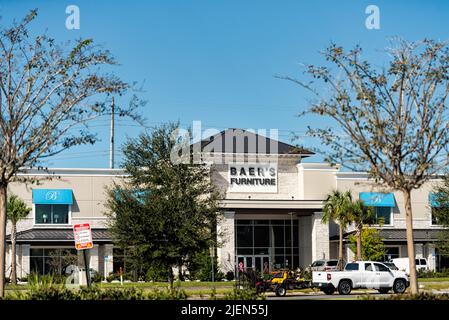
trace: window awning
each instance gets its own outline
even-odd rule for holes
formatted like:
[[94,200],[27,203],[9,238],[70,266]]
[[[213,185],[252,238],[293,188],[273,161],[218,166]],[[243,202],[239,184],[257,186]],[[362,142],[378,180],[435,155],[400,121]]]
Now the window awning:
[[33,189],[32,192],[33,203],[38,204],[64,204],[73,205],[73,194],[72,189]]
[[360,200],[362,200],[366,206],[381,207],[395,207],[395,199],[393,193],[388,193],[368,192],[363,192],[359,193],[359,195]]

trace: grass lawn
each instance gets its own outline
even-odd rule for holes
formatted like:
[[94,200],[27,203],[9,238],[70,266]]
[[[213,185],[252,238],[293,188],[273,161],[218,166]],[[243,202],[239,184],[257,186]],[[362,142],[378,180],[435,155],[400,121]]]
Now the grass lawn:
[[445,277],[441,278],[418,278],[418,283],[429,282],[443,282],[448,281],[449,283],[449,277]]
[[[174,285],[175,287],[179,286],[183,289],[204,288],[214,288],[212,287],[221,288],[232,288],[235,286],[235,282],[198,282],[192,281],[188,282],[182,281],[184,282],[175,282]],[[157,288],[155,287],[165,288],[168,286],[168,282],[128,282],[124,282],[123,286],[119,283],[97,283],[102,288],[115,288],[126,287],[147,288]]]
[[[231,292],[235,286],[235,282],[198,282],[193,281],[189,282],[175,282],[173,286],[181,288],[190,294],[210,294],[213,288],[216,287],[216,293],[222,293]],[[147,282],[143,283],[139,282],[124,282],[122,286],[120,283],[95,283],[94,285],[98,286],[101,288],[119,288],[132,287],[139,288],[144,290],[159,289],[164,289],[168,287],[168,282]],[[6,290],[10,291],[21,290],[28,290],[28,285],[17,285],[7,284]]]

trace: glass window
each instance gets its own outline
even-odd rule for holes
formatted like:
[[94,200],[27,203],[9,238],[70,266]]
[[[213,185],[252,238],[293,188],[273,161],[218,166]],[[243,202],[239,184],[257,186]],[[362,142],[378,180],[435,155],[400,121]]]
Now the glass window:
[[389,269],[389,268],[382,264],[378,263],[374,263],[374,264],[376,271],[385,272],[391,271]]
[[431,210],[432,221],[432,225],[441,225],[440,217],[444,217],[445,215],[445,211],[447,211],[447,209],[446,208],[436,207],[432,207]]
[[36,204],[35,207],[35,222],[38,224],[44,224],[51,223],[51,205],[40,204]]
[[392,259],[399,258],[399,247],[387,247],[384,256],[384,261],[389,261]]
[[365,263],[365,271],[373,271],[372,264],[370,263]]
[[268,255],[269,253],[269,249],[268,247],[264,248],[262,248],[256,247],[258,248],[254,248],[254,254],[257,255]]
[[284,227],[282,226],[272,226],[272,235],[273,239],[272,240],[272,245],[273,243],[275,247],[284,247]]
[[257,247],[267,247],[270,245],[269,240],[269,226],[255,226],[254,229],[254,246]]
[[248,248],[238,247],[237,250],[236,249],[238,255],[252,255],[253,253],[253,248]]
[[63,205],[61,204],[57,205],[39,204],[35,204],[35,224],[69,224],[69,205]]
[[67,224],[69,223],[68,214],[69,210],[68,209],[68,205],[54,205],[52,206],[53,210],[53,224]]
[[312,262],[314,263],[310,266],[315,267],[319,267],[324,265],[325,261],[321,260],[317,260],[319,261]]
[[30,251],[30,256],[43,256],[43,253],[44,249],[40,248],[31,248]]
[[420,259],[420,265],[426,265],[426,260],[424,259]]
[[69,268],[69,266],[77,266],[78,262],[78,254],[76,249],[66,248],[30,248],[30,270],[32,273],[36,273],[40,275],[51,274],[62,275],[66,275],[70,274],[69,270],[73,272],[74,268]]
[[253,227],[251,226],[237,226],[237,231],[236,235],[237,239],[236,243],[238,247],[253,247]]
[[388,225],[391,224],[391,208],[389,207],[375,207],[376,218],[376,222],[379,224],[384,224]]
[[250,225],[252,224],[252,220],[236,220],[236,225]]
[[337,266],[338,264],[338,260],[331,260],[327,262],[327,266]]
[[360,266],[356,263],[348,263],[347,265],[346,263],[345,270],[348,271],[358,271],[359,267]]

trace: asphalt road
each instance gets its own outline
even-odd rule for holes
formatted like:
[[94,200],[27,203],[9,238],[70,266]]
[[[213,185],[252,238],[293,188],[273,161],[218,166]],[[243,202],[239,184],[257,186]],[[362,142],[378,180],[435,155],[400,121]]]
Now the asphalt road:
[[[358,293],[355,291],[349,295],[340,295],[336,293],[332,295],[318,294],[299,294],[291,293],[293,294],[288,294],[284,297],[278,297],[270,295],[265,298],[268,300],[356,300],[366,295],[366,293],[362,294]],[[392,294],[382,294],[375,292],[367,294],[376,298],[385,298],[390,296]]]

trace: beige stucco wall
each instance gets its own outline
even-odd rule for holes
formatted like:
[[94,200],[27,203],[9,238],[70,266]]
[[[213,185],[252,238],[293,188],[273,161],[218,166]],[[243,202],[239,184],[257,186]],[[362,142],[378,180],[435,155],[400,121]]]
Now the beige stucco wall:
[[[264,193],[246,192],[239,193],[235,192],[228,192],[228,164],[217,164],[213,165],[212,170],[213,173],[212,178],[214,182],[225,195],[226,199],[248,199],[249,196],[253,199],[291,200],[292,199],[300,199],[298,179],[298,173],[296,165],[299,161],[299,157],[279,157],[275,163],[277,163],[278,173],[278,183],[277,192]],[[255,161],[262,163],[267,163],[274,160],[261,158]],[[237,163],[242,162],[246,159],[236,159]]]
[[[91,223],[92,227],[104,227],[106,220],[104,213],[108,210],[104,207],[106,200],[106,186],[112,186],[114,181],[119,182],[123,179],[115,173],[109,174],[99,174],[94,172],[88,171],[83,174],[78,173],[75,175],[71,174],[69,170],[64,170],[63,173],[57,170],[57,174],[50,179],[45,179],[40,175],[29,175],[29,178],[39,179],[39,185],[29,183],[15,182],[9,184],[8,189],[9,194],[15,194],[26,202],[29,207],[33,209],[29,216],[18,223],[18,231],[29,229],[34,226],[34,207],[32,201],[32,189],[73,189],[73,202],[71,209],[71,215],[72,223],[83,222],[87,222]],[[11,230],[8,224],[7,233]],[[58,227],[58,225],[51,225],[51,227]]]
[[[362,174],[346,174],[337,174],[337,185],[338,189],[343,191],[350,190],[355,198],[357,199],[360,192],[393,192],[397,206],[393,209],[393,227],[398,228],[405,228],[405,216],[404,197],[400,191],[393,191],[387,188],[375,184],[374,182],[367,179],[366,175]],[[413,191],[411,196],[412,198],[412,208],[415,228],[427,228],[431,227],[431,209],[429,203],[429,194],[432,190],[441,180],[431,180],[425,184],[419,189]]]

